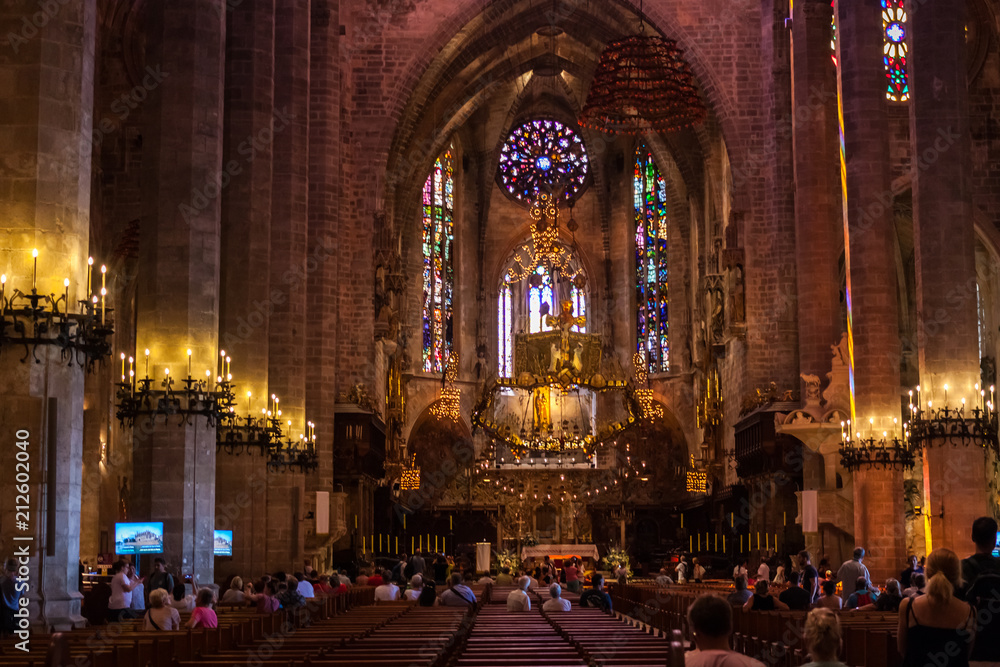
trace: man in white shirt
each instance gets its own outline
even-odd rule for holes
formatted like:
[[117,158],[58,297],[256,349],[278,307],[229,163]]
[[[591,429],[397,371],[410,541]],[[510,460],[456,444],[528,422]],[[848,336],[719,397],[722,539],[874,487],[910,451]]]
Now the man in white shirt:
[[387,571],[383,571],[382,575],[384,583],[375,589],[375,597],[376,601],[395,601],[399,599],[400,593],[398,586],[391,581],[391,574]]
[[531,610],[531,602],[526,592],[529,586],[530,581],[528,577],[524,576],[517,581],[519,588],[514,590],[508,595],[506,603],[508,612],[519,612]]
[[687,564],[685,561],[683,556],[681,556],[679,561],[675,568],[675,572],[677,577],[677,582],[682,584],[686,582],[687,576]]
[[542,610],[546,612],[566,612],[571,611],[571,601],[561,598],[561,586],[555,582],[549,587],[550,599],[544,602]]
[[673,584],[673,580],[669,577],[665,568],[661,568],[659,572],[659,576],[655,580],[656,585],[659,587],[666,587]]
[[861,547],[857,547],[854,551],[852,560],[847,561],[838,569],[837,577],[842,583],[842,590],[841,597],[846,601],[856,590],[856,583],[859,577],[863,577],[867,582],[869,587],[871,586],[870,573],[862,562],[866,551]]
[[305,599],[311,599],[315,597],[315,593],[313,585],[305,579],[303,573],[296,572],[294,575],[298,582],[297,589],[298,593]]
[[706,594],[697,598],[688,609],[688,620],[697,649],[685,654],[685,667],[712,667],[716,665],[724,665],[728,667],[765,667],[761,662],[731,650],[729,642],[732,631],[732,607],[726,600],[711,594]]
[[770,581],[770,570],[769,566],[766,561],[766,559],[762,557],[757,572],[757,579],[759,580]]

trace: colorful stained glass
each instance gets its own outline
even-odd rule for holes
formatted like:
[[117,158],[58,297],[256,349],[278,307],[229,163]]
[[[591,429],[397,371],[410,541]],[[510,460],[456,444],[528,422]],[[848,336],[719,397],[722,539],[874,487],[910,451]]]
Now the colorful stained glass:
[[512,292],[510,285],[504,284],[500,291],[498,307],[498,346],[499,376],[505,378],[511,377],[513,369],[512,359],[513,351]]
[[884,37],[884,63],[887,80],[887,98],[892,101],[902,102],[909,99],[906,34],[907,15],[904,6],[904,0],[881,0]]
[[830,44],[831,48],[831,57],[834,65],[837,65],[836,45],[837,35],[836,1],[837,0],[831,0],[831,40]]
[[567,201],[575,198],[585,185],[589,168],[588,156],[584,144],[577,134],[557,120],[540,119],[526,122],[511,133],[501,150],[498,175],[501,183],[514,197],[528,204],[534,202],[542,191],[561,192]]
[[426,180],[423,192],[423,225],[422,246],[424,263],[423,272],[423,368],[426,372],[441,373],[452,348],[454,264],[453,257],[454,225],[453,221],[454,205],[454,165],[452,149],[450,148],[435,161],[433,170]]
[[665,180],[656,165],[653,157],[644,146],[639,146],[636,153],[634,180],[634,203],[636,226],[636,262],[637,350],[645,357],[650,374],[669,370],[668,251],[668,227],[666,213],[666,187]]

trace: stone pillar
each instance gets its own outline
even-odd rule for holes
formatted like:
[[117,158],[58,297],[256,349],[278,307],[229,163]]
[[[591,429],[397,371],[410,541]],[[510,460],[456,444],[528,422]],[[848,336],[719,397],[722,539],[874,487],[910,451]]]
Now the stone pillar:
[[[853,334],[854,410],[856,421],[851,430],[865,438],[901,435],[901,427],[892,422],[900,418],[900,375],[901,345],[898,332],[898,298],[889,158],[886,83],[882,56],[883,40],[880,0],[841,1],[837,2],[839,83],[843,109],[846,182],[847,223],[845,227],[849,326]],[[899,570],[905,559],[905,541],[902,470],[894,467],[887,469],[869,467],[856,471],[854,480],[855,542],[867,550],[866,562],[874,581],[881,581]]]
[[[237,398],[237,414],[261,417],[272,393],[279,395],[283,421],[293,418],[295,404],[269,384],[268,365],[270,319],[281,296],[273,294],[270,285],[270,254],[272,207],[272,156],[274,144],[278,143],[288,124],[274,114],[274,0],[229,6],[226,11],[226,60],[223,164],[230,179],[221,196],[221,264],[220,345],[232,359]],[[266,458],[257,451],[235,455],[219,450],[216,475],[217,528],[233,529],[233,558],[219,561],[218,577],[260,571],[264,566],[264,544],[258,527],[265,521],[266,491]]]
[[800,372],[817,376],[822,380],[830,370],[831,346],[837,344],[842,330],[839,297],[838,249],[843,243],[838,182],[837,83],[829,47],[831,8],[827,0],[807,0],[794,3],[792,38],[792,113],[794,153],[796,244],[798,291],[799,352]]
[[[17,289],[30,294],[33,274],[32,248],[38,248],[37,292],[62,295],[64,278],[70,279],[70,303],[83,298],[90,223],[91,140],[95,57],[96,2],[89,0],[59,6],[53,12],[33,1],[15,0],[0,7],[0,30],[5,42],[0,70],[5,86],[5,112],[0,120],[0,138],[6,165],[0,176],[0,203],[5,214],[0,222],[0,272],[7,275],[5,300]],[[23,349],[7,346],[0,350],[0,478],[0,491],[7,501],[0,513],[0,541],[4,546],[3,558],[18,556],[25,571],[31,625],[63,630],[83,626],[78,588],[83,420],[84,370],[62,358],[54,346],[42,346],[22,364]],[[17,473],[28,475],[27,495],[18,486]]]
[[[912,161],[919,356],[922,407],[931,399],[935,406],[958,405],[962,397],[973,403],[980,375],[978,345],[977,294],[973,229],[968,181],[971,169],[965,33],[967,1],[921,3],[909,16],[910,60],[910,129]],[[961,555],[972,550],[969,534],[973,519],[988,514],[985,454],[981,447],[955,448],[949,443],[931,443],[924,449],[924,506],[931,515],[928,548],[948,547]],[[950,386],[946,399],[944,385]]]
[[[139,286],[137,296],[137,346],[151,349],[150,375],[161,381],[168,366],[175,377],[187,374],[186,348],[192,350],[192,375],[205,377],[205,368],[215,372],[219,350],[220,192],[223,187],[223,73],[225,30],[224,4],[208,0],[181,0],[149,6],[147,58],[164,72],[163,83],[151,92],[145,107],[143,214],[140,239]],[[134,430],[134,512],[138,520],[164,521],[164,557],[175,572],[194,574],[203,584],[214,580],[213,534],[215,519],[216,430],[199,417],[179,426],[177,417],[148,428],[141,419]]]

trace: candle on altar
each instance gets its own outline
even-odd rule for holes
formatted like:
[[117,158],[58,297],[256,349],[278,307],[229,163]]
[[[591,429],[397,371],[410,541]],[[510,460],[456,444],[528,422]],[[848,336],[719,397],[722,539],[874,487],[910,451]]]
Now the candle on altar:
[[694,537],[689,535],[689,551],[692,552],[694,551],[693,544],[694,546],[693,538]]
[[220,350],[220,358],[218,364],[218,372],[217,374],[220,378],[220,382],[223,374],[224,368],[224,364],[226,356],[225,350]]
[[364,554],[367,550],[367,537],[365,536],[363,536],[363,552]]
[[449,529],[452,530],[453,528],[453,518],[450,514],[449,516]]
[[765,548],[769,550],[770,549],[770,545],[769,534],[765,533]]
[[701,544],[700,533],[698,533],[697,538],[698,551],[700,552],[701,550]]
[[247,392],[248,410],[248,415],[250,414],[252,410],[251,405],[251,401],[252,393],[249,389]]
[[438,552],[438,537],[439,536],[435,535],[434,540],[435,548],[435,552]]
[[37,265],[37,260],[39,253],[37,249],[32,249],[33,264],[32,287],[32,292],[36,291]]

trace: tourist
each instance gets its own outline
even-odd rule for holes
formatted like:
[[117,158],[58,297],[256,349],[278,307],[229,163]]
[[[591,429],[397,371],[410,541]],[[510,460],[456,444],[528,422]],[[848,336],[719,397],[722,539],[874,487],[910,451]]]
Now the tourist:
[[134,569],[130,578],[129,569],[123,559],[114,563],[111,568],[111,593],[108,606],[108,615],[109,621],[113,622],[137,617],[131,609],[132,591],[140,584],[140,580],[134,575]]
[[655,584],[659,587],[665,587],[669,586],[673,584],[673,580],[668,576],[666,568],[661,568],[659,572],[659,576],[655,580]]
[[836,594],[836,582],[829,580],[824,580],[822,586],[823,596],[813,604],[818,608],[824,608],[837,611],[843,609],[843,600],[840,596]]
[[248,595],[247,598],[251,603],[256,605],[256,610],[258,614],[267,614],[275,612],[280,609],[280,603],[277,598],[277,580],[271,580],[263,581],[263,580],[254,584],[254,592]]
[[613,611],[611,598],[604,590],[604,583],[603,576],[599,574],[595,574],[592,579],[592,587],[584,592],[580,597],[580,607],[592,607],[599,608],[609,613]]
[[0,575],[0,612],[2,616],[0,620],[0,637],[13,635],[17,627],[14,615],[18,608],[20,595],[17,589],[16,575],[17,571],[17,561],[11,558],[6,561],[3,571]]
[[350,578],[347,573],[345,569],[341,569],[335,573],[340,584],[346,587],[350,587],[352,583]]
[[513,578],[510,573],[510,567],[502,567],[500,573],[497,578],[495,582],[497,586],[509,586],[513,585]]
[[215,597],[213,591],[207,588],[202,588],[198,593],[196,606],[186,626],[189,628],[218,628],[218,623],[217,615],[212,606]]
[[747,562],[745,558],[739,560],[733,570],[733,577],[734,581],[738,576],[748,577],[748,571],[746,565]]
[[899,581],[890,578],[886,582],[885,591],[878,595],[874,602],[863,606],[859,606],[858,611],[898,612],[899,605],[902,600],[902,595]]
[[409,587],[404,592],[403,599],[409,601],[417,601],[423,591],[423,577],[419,574],[415,574],[410,578]]
[[[133,589],[132,594],[131,609],[136,617],[142,616],[142,612],[145,610],[144,587],[143,580],[140,580],[137,586]],[[138,578],[135,572],[135,565],[130,562],[127,566],[127,575],[129,579],[133,579]]]
[[818,608],[813,610],[808,614],[804,631],[804,637],[811,662],[807,663],[804,667],[847,667],[838,660],[842,639],[840,622],[836,614],[831,610],[824,608]]
[[298,590],[298,580],[294,575],[287,577],[284,590],[280,590],[277,597],[283,609],[290,610],[294,610],[304,606],[305,602],[303,596]]
[[531,604],[530,599],[526,592],[529,585],[529,581],[528,577],[521,577],[518,581],[518,588],[516,588],[509,593],[506,602],[506,607],[508,612],[519,612],[531,610]]
[[687,577],[687,564],[684,556],[682,553],[675,568],[676,579],[678,584],[682,584],[686,583]]
[[[529,581],[529,588],[539,588],[539,583],[537,579],[533,577],[529,568],[525,568],[523,572],[522,576],[527,577]],[[513,583],[516,585],[516,582]]]
[[783,585],[789,580],[786,576],[786,571],[784,565],[778,565],[772,583],[776,585]]
[[789,576],[788,588],[780,593],[778,599],[790,610],[804,611],[809,609],[811,605],[809,594],[800,586],[800,573],[796,572],[792,572]]
[[700,565],[699,561],[696,556],[692,561],[693,579],[695,583],[701,583],[704,577],[706,571],[704,567]]
[[759,580],[770,581],[770,568],[767,562],[767,558],[761,557],[759,565],[757,571],[757,578],[759,582]]
[[910,598],[920,596],[925,594],[926,578],[926,573],[916,573],[911,576],[912,586],[902,591],[903,597]]
[[174,587],[172,594],[172,598],[168,603],[179,611],[186,612],[191,612],[195,608],[196,600],[196,594],[199,589],[195,579],[192,576],[192,594],[186,594],[186,585],[182,582],[177,582]]
[[815,567],[811,564],[811,555],[809,551],[803,550],[798,555],[799,567],[801,574],[801,582],[804,590],[810,594],[812,603],[817,602],[819,595],[819,574]]
[[917,556],[910,554],[908,561],[908,567],[902,571],[899,580],[902,589],[906,589],[912,585],[912,576],[917,573],[922,573],[923,569],[918,562]]
[[232,579],[229,589],[224,594],[220,602],[221,605],[225,605],[242,606],[246,604],[246,595],[243,589],[244,587],[243,580],[238,575]]
[[400,599],[400,589],[392,579],[391,574],[388,570],[383,570],[380,577],[383,583],[377,586],[375,590],[375,601],[395,601]]
[[[690,606],[687,613],[688,623],[696,649],[685,654],[685,667],[764,667],[762,663],[749,657],[732,651],[730,647],[730,638],[733,623],[732,608],[726,601],[712,594],[705,594],[698,597]],[[736,578],[746,581],[741,575]]]
[[549,585],[552,583],[552,579],[550,571],[549,566],[545,565],[541,567],[541,576],[538,581],[540,585],[542,584]]
[[[366,569],[361,569],[359,574],[356,579],[356,584],[359,586],[363,586],[370,585],[369,571]],[[337,577],[337,582],[331,582],[331,584],[335,583],[339,586],[339,577]]]
[[467,586],[463,583],[461,574],[456,572],[451,575],[449,589],[443,592],[440,597],[440,604],[444,606],[463,606],[467,607],[475,605],[476,599],[474,592]]
[[727,601],[732,605],[741,607],[751,599],[753,594],[747,587],[747,579],[745,575],[739,575],[734,578],[734,583],[735,591],[728,596]]
[[172,631],[180,629],[181,621],[179,611],[167,602],[170,595],[165,589],[156,589],[150,592],[149,608],[144,615],[143,630],[148,631]]
[[367,586],[376,587],[380,586],[388,582],[382,578],[381,571],[376,569],[373,574],[368,577],[366,583]]
[[150,593],[157,588],[161,588],[169,592],[174,591],[175,581],[171,574],[167,572],[165,562],[162,557],[155,557],[153,563],[153,572],[148,575],[147,580],[147,589]]
[[[869,588],[870,584],[863,576],[859,576],[854,583],[854,592],[847,596],[844,608],[849,609],[856,609],[874,603],[878,596],[878,592]],[[847,582],[844,582],[845,587]]]
[[[320,575],[317,580],[313,585],[314,593],[318,595],[331,595],[336,590],[329,584],[329,575]],[[338,588],[340,587],[338,580]]]
[[614,572],[614,575],[620,585],[626,585],[629,574],[628,566],[623,562],[618,565]]
[[424,575],[426,570],[426,564],[424,558],[417,553],[414,553],[411,557],[409,563],[412,570],[411,576],[417,574]]
[[976,613],[970,605],[954,596],[955,589],[961,581],[961,564],[956,554],[948,549],[940,548],[935,550],[927,557],[925,571],[928,581],[926,594],[915,598],[903,600],[900,605],[897,641],[899,651],[903,656],[903,667],[921,667],[931,663],[937,667],[963,667],[969,664],[969,648],[975,637]]
[[753,610],[762,611],[788,610],[788,606],[769,593],[770,583],[765,577],[757,580],[754,594],[743,604],[743,611],[749,611]]
[[295,580],[298,582],[296,590],[303,599],[311,599],[315,598],[315,593],[314,586],[306,580],[304,574],[300,572],[296,572],[294,575]]
[[1000,589],[1000,558],[991,556],[997,542],[998,523],[990,517],[982,517],[975,520],[972,527],[972,540],[975,546],[975,553],[962,561],[962,571],[964,587],[959,594],[978,611],[977,618],[976,640],[971,656],[972,661],[991,662],[1000,662]]
[[406,578],[405,570],[408,564],[409,559],[407,554],[403,553],[393,567],[391,571],[391,577],[393,581],[404,581]]
[[571,602],[561,597],[562,587],[558,584],[553,584],[549,587],[550,599],[544,602],[541,609],[546,612],[566,612],[571,611]]
[[444,585],[448,579],[449,565],[447,559],[441,554],[439,554],[433,565],[434,578],[437,585]]
[[865,555],[865,551],[863,547],[858,547],[854,550],[852,559],[844,562],[837,573],[837,577],[842,585],[841,595],[846,602],[858,587],[859,580],[863,579],[866,583],[866,589],[870,584],[870,576],[867,568],[862,562]]
[[422,607],[432,607],[438,604],[435,587],[433,582],[423,583],[421,592],[418,598],[418,605]]
[[482,575],[476,583],[479,585],[483,585],[494,584],[496,583],[495,579],[491,576],[491,572],[488,571]]
[[579,593],[581,589],[582,585],[580,578],[581,571],[577,559],[574,557],[564,569],[564,573],[566,582],[566,588],[573,593]]

